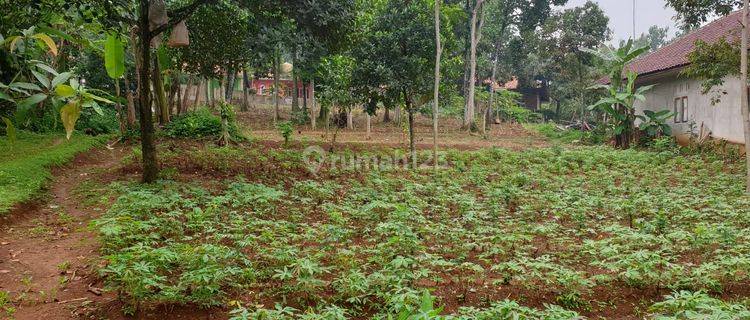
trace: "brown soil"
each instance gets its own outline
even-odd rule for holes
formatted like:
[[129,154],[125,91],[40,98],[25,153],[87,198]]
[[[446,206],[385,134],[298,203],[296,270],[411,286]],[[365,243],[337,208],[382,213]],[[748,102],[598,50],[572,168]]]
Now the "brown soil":
[[[382,112],[371,119],[372,128],[369,140],[366,133],[366,115],[360,111],[355,111],[353,117],[354,130],[342,128],[337,131],[335,127],[331,126],[326,134],[325,123],[317,123],[317,127],[314,131],[310,125],[296,127],[292,139],[298,141],[305,141],[316,144],[328,145],[336,133],[336,142],[363,146],[408,147],[409,141],[407,126],[405,122],[400,126],[395,122],[393,112],[390,122],[383,122],[383,116]],[[516,150],[547,146],[544,138],[527,130],[522,125],[509,123],[492,124],[489,131],[484,135],[477,133],[469,133],[461,127],[461,121],[453,118],[440,118],[439,123],[438,140],[439,148],[447,148],[463,150],[473,150],[491,147],[498,147]],[[259,106],[247,112],[238,112],[237,117],[239,123],[249,131],[250,136],[261,141],[282,141],[282,137],[271,121],[273,109],[269,106]],[[421,115],[415,115],[415,144],[418,149],[432,149],[433,138],[432,133],[432,119]],[[290,111],[282,107],[281,114],[282,121],[289,118]]]
[[[99,258],[96,236],[88,228],[88,223],[102,211],[91,208],[84,208],[72,193],[81,182],[97,181],[106,183],[115,179],[133,179],[137,177],[122,177],[116,170],[127,149],[119,147],[113,150],[101,149],[78,155],[71,163],[63,167],[53,169],[54,178],[45,194],[38,199],[18,206],[10,212],[7,219],[0,221],[0,291],[9,292],[14,310],[11,319],[123,319],[122,306],[115,294],[102,290],[103,283],[94,271]],[[174,309],[172,319],[208,319],[208,313]],[[156,310],[149,313],[142,313],[138,318],[161,318],[162,311]],[[8,315],[0,311],[0,320]]]

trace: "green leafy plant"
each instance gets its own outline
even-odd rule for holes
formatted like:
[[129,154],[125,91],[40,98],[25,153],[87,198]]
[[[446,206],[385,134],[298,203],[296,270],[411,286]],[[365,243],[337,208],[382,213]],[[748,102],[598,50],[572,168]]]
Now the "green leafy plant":
[[644,110],[644,115],[639,115],[636,117],[642,121],[638,128],[647,134],[651,138],[658,138],[665,135],[671,135],[671,127],[667,123],[668,119],[674,116],[673,112],[669,110],[654,111],[648,110]]
[[288,121],[284,122],[282,122],[277,125],[277,131],[278,129],[280,134],[284,139],[284,143],[287,144],[290,142],[294,129],[292,122]]
[[[220,117],[215,115],[207,108],[199,108],[195,111],[191,112],[175,117],[170,123],[165,126],[164,131],[167,136],[178,138],[220,138],[222,134],[222,121]],[[228,124],[228,130],[229,134],[235,137],[239,137],[239,131],[233,121]]]

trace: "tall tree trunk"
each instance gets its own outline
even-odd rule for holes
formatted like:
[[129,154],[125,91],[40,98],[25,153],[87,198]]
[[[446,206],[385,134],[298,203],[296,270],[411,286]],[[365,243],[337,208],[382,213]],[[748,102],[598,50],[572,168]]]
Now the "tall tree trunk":
[[136,120],[135,99],[132,92],[130,89],[129,77],[128,79],[126,72],[123,76],[123,79],[125,87],[127,102],[128,102],[127,107],[127,122],[128,128],[134,128]]
[[468,85],[465,110],[464,115],[464,126],[469,129],[474,124],[475,116],[475,101],[476,67],[477,46],[481,38],[481,32],[484,22],[483,6],[484,0],[476,0],[475,6],[473,8],[471,17],[470,36],[469,77],[467,85]]
[[371,115],[368,113],[366,113],[366,138],[367,140],[371,140]]
[[160,68],[158,59],[158,55],[154,55],[154,59],[153,60],[154,64],[152,68],[153,74],[153,79],[152,79],[154,91],[156,105],[160,115],[159,118],[161,125],[165,125],[169,120],[169,112],[167,104],[166,97],[163,80]]
[[176,85],[177,90],[177,94],[175,104],[176,114],[178,115],[182,114],[182,85],[178,82]]
[[[441,58],[442,50],[440,34],[440,4],[442,0],[435,0],[435,31],[436,53],[434,80],[433,105],[433,166],[434,170],[438,171],[438,126],[439,104],[440,71]],[[368,126],[369,124],[369,116],[368,118]]]
[[117,118],[118,120],[120,133],[121,137],[124,137],[126,132],[126,128],[125,115],[123,114],[122,107],[120,101],[120,90],[119,79],[114,79],[115,90],[116,98],[117,96],[116,105]]
[[401,121],[402,109],[400,104],[397,104],[395,108],[395,121],[398,126],[401,126]]
[[185,113],[188,109],[188,105],[189,95],[192,84],[194,80],[194,76],[191,75],[188,79],[181,101],[180,109],[180,113]]
[[155,138],[155,134],[152,116],[149,85],[150,81],[150,47],[151,33],[149,27],[149,0],[139,0],[139,6],[140,8],[138,28],[140,36],[140,48],[139,52],[141,67],[141,72],[139,72],[139,89],[140,121],[142,153],[143,169],[143,174],[142,178],[144,183],[153,183],[158,177],[158,165],[156,157]]
[[200,78],[199,76],[197,84],[195,87],[195,94],[193,102],[193,109],[194,111],[197,110],[198,105],[200,100],[199,100],[201,92],[201,88],[203,84],[203,78]]
[[312,116],[311,117],[311,122],[312,130],[316,130],[316,114],[317,102],[315,98],[315,83],[313,78],[310,83],[311,91],[311,96],[310,98],[311,108],[310,108]]
[[234,94],[234,89],[236,78],[236,70],[233,68],[228,68],[226,81],[225,94],[225,98],[226,102],[231,104]]
[[386,110],[384,110],[383,121],[385,123],[391,122],[390,111],[390,110],[387,106],[383,108]]
[[170,85],[170,92],[168,98],[169,115],[170,117],[174,115],[179,113],[179,97],[178,97],[180,90],[180,86],[179,73],[175,70],[172,74]]
[[[471,19],[468,19],[466,23],[466,33],[464,41],[463,55],[464,67],[464,72],[462,81],[460,94],[465,98],[467,97],[468,83],[470,66],[469,65],[470,55],[471,33]],[[471,17],[472,13],[472,5],[475,0],[466,0],[464,10],[467,16]]]
[[279,112],[279,81],[280,55],[279,49],[277,49],[274,58],[274,87],[273,94],[274,114],[273,121],[275,125],[278,121],[280,116]]
[[749,0],[744,0],[743,11],[743,22],[741,48],[741,79],[742,84],[741,89],[742,93],[741,98],[741,105],[744,124],[745,148],[746,166],[747,170],[746,185],[746,192],[750,194],[750,112],[748,98],[748,35],[749,21],[748,14],[750,14]]
[[292,112],[293,118],[301,118],[299,115],[299,99],[298,86],[297,57],[297,49],[296,45],[293,45],[292,60],[292,65],[293,67],[291,76],[292,80]]
[[241,111],[245,112],[248,111],[248,89],[249,83],[248,79],[247,70],[243,69],[242,75],[243,77],[242,85],[243,87],[243,101],[241,109]]
[[409,137],[409,141],[410,155],[413,169],[417,169],[417,156],[415,147],[414,126],[414,118],[412,109],[409,102],[407,102],[408,123]]
[[351,108],[351,107],[347,110],[346,114],[347,122],[347,126],[349,130],[353,130],[354,129],[353,122],[353,112]]
[[302,112],[305,116],[306,117],[308,113],[308,86],[306,83],[302,82],[302,93],[303,91],[302,98]]

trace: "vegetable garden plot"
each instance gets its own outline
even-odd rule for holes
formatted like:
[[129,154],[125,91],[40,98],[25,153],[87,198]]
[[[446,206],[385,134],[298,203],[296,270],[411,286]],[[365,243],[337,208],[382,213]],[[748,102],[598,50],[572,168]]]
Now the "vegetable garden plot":
[[[218,191],[188,183],[164,182],[156,186],[116,185],[121,197],[95,225],[100,229],[106,265],[100,272],[132,308],[144,308],[158,304],[187,303],[205,307],[226,306],[232,301],[235,319],[288,318],[323,319],[364,319],[424,313],[464,319],[533,318],[568,319],[580,316],[618,318],[656,316],[681,318],[688,313],[716,317],[743,318],[749,316],[743,301],[748,295],[750,200],[744,194],[742,164],[674,154],[590,148],[570,149],[554,148],[517,152],[494,149],[475,152],[449,152],[450,167],[440,171],[336,172],[352,179],[337,180],[311,179],[273,185],[265,175],[261,184],[250,177],[220,181]],[[279,181],[283,181],[284,169],[278,169]],[[286,157],[289,162],[301,161],[299,157]],[[292,162],[278,167],[296,167]]]

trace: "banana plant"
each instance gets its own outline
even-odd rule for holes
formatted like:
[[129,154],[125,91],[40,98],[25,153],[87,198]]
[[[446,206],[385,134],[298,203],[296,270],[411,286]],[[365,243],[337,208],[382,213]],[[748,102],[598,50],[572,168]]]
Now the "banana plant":
[[645,101],[645,93],[654,87],[652,86],[635,87],[637,73],[631,71],[627,73],[627,83],[623,83],[623,76],[626,66],[640,55],[648,50],[648,46],[634,48],[634,44],[631,38],[624,46],[616,50],[606,48],[602,51],[584,50],[595,55],[604,61],[606,65],[606,71],[609,76],[610,83],[606,85],[596,85],[589,89],[603,89],[607,90],[607,95],[595,104],[588,107],[589,110],[598,110],[610,115],[614,121],[613,128],[616,140],[616,146],[622,148],[628,148],[632,139],[633,124],[635,119],[634,110],[634,104],[636,100]]

